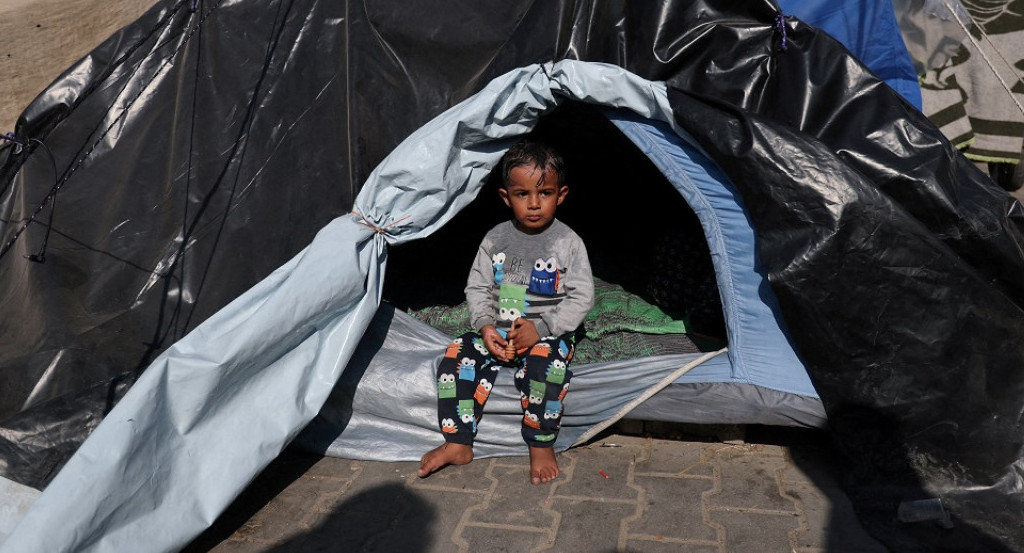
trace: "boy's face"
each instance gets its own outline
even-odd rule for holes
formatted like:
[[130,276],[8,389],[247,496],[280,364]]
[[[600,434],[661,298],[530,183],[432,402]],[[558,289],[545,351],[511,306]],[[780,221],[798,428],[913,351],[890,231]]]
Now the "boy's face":
[[512,209],[514,218],[517,220],[519,229],[528,234],[537,234],[546,229],[554,219],[556,207],[562,203],[568,191],[568,187],[561,184],[553,171],[548,171],[543,183],[538,184],[542,176],[542,170],[534,165],[513,167],[509,174],[509,182],[507,186],[499,189],[499,193],[506,204]]

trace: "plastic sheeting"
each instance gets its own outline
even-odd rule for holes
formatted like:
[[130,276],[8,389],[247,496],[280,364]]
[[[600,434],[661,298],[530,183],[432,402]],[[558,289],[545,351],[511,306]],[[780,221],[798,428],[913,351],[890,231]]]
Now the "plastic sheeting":
[[[654,4],[522,2],[459,10],[468,17],[450,17],[451,6],[382,1],[362,4],[284,0],[276,2],[167,0],[100,46],[54,82],[23,113],[13,134],[25,145],[0,147],[0,371],[6,384],[0,388],[0,458],[28,459],[31,474],[19,478],[42,486],[53,474],[34,467],[60,465],[159,353],[302,250],[327,223],[350,210],[357,190],[380,160],[415,129],[503,73],[530,63],[570,57],[612,62],[652,78],[672,72],[654,48],[664,14]],[[26,455],[23,436],[33,435],[31,455]]]
[[845,0],[839,3],[826,0],[779,0],[779,5],[784,13],[796,16],[803,21],[826,32],[841,43],[848,49],[877,76],[884,81],[920,111],[922,104],[922,94],[913,60],[904,41],[895,13],[892,0]]
[[[830,38],[790,18],[779,28],[770,2],[558,3],[505,4],[456,19],[429,5],[217,2],[164,3],[74,67],[26,111],[15,132],[30,147],[0,149],[5,258],[0,259],[3,319],[3,374],[25,375],[5,380],[3,408],[24,412],[146,365],[158,352],[298,251],[328,220],[347,210],[349,194],[377,161],[411,131],[494,76],[526,63],[567,57],[614,62],[645,78],[672,82],[677,117],[739,187],[757,231],[758,245],[792,332],[828,411],[837,445],[849,463],[849,491],[869,529],[894,549],[1021,550],[1021,397],[1021,207],[955,154],[922,116],[882,85]],[[954,529],[900,523],[894,518],[899,501],[937,494],[952,508]],[[54,172],[60,189],[45,264],[24,260],[42,244]],[[190,512],[184,532],[202,525],[222,502],[216,499]],[[101,521],[114,541],[131,532],[114,518]],[[277,427],[269,436],[286,437],[289,431]],[[182,540],[155,533],[163,544]]]
[[[0,391],[1,437],[13,442],[27,427],[48,427],[53,450],[83,439],[135,378],[160,352],[305,247],[320,228],[350,208],[354,195],[373,167],[416,128],[504,72],[531,63],[567,58],[615,63],[651,80],[665,80],[688,63],[677,13],[702,9],[687,2],[508,2],[484,9],[379,0],[362,4],[284,0],[276,2],[167,0],[100,46],[54,82],[22,114],[13,135],[26,146],[0,147],[0,312],[0,371],[6,384]],[[709,2],[707,13],[718,19],[731,13],[767,24],[777,11],[767,0],[739,8]],[[845,18],[821,17],[828,9],[795,3],[792,13],[878,32],[844,8]],[[871,45],[891,44],[892,36],[874,36],[869,40],[849,40],[850,48],[869,63],[883,61],[867,52]],[[54,413],[86,409],[96,413],[87,423],[60,427]]]
[[[690,72],[675,78],[670,94],[677,120],[700,141],[740,190],[760,239],[759,254],[828,414],[831,428],[846,467],[850,495],[869,529],[896,550],[1011,551],[1024,547],[1020,515],[1024,510],[1022,447],[1024,332],[1024,216],[1021,206],[960,155],[925,117],[857,67],[814,55],[816,37],[792,29],[787,35],[787,49],[770,58],[751,49],[732,48],[729,53],[758,67],[743,95],[725,95],[717,82],[701,82],[700,72],[739,61],[723,58],[721,45],[734,40],[732,29],[709,29],[701,38],[703,52],[716,52],[694,62]],[[927,497],[939,497],[953,514],[954,529],[943,530],[934,525],[901,523],[894,517],[900,503]],[[812,74],[816,84],[776,102],[779,83],[801,81]],[[829,91],[840,82],[855,93],[838,95]],[[714,124],[716,133],[699,133]],[[828,108],[818,102],[831,96]]]
[[[688,3],[505,3],[499,8],[461,10],[464,19],[424,4],[378,1],[362,5],[298,1],[264,2],[199,2],[167,0],[110,39],[58,78],[21,116],[14,137],[25,145],[0,147],[0,323],[0,469],[24,483],[41,487],[159,353],[302,249],[322,226],[346,211],[371,168],[417,127],[502,73],[519,66],[566,57],[611,62],[652,80],[665,79],[689,62],[679,55],[674,13],[692,9]],[[768,1],[744,7],[765,22],[776,14]]]

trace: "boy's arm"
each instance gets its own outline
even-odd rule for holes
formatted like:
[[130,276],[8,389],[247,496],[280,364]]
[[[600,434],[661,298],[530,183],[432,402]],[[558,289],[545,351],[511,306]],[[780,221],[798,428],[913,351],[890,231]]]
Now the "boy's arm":
[[491,259],[486,240],[481,244],[469,273],[465,290],[472,328],[479,331],[485,326],[494,324],[496,315],[494,309],[493,288],[494,276]]
[[553,311],[543,316],[543,322],[549,328],[545,329],[538,327],[538,331],[543,335],[553,335],[557,336],[574,330],[580,326],[594,305],[594,290],[593,277],[588,255],[582,240],[576,238],[567,258],[564,286],[566,296]]

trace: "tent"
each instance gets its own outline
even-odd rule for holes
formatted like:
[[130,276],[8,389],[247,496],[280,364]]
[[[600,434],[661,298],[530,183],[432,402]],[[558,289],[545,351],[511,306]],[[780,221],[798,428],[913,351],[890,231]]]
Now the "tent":
[[[313,386],[317,381],[336,382],[343,370],[359,385],[338,392],[353,395],[348,422],[328,426],[342,432],[329,452],[354,458],[415,459],[438,440],[431,414],[434,402],[433,365],[450,337],[426,329],[391,309],[378,310],[387,248],[422,236],[445,224],[474,197],[508,145],[559,102],[572,99],[640,111],[639,116],[609,114],[627,135],[645,143],[648,153],[696,205],[703,205],[714,256],[721,258],[719,273],[734,346],[720,356],[695,353],[581,366],[559,446],[564,447],[596,423],[608,419],[629,400],[682,367],[702,363],[688,381],[728,383],[739,390],[733,409],[742,413],[743,393],[752,419],[776,396],[794,395],[791,417],[800,418],[802,405],[809,404],[813,421],[818,403],[808,377],[774,315],[762,275],[754,271],[753,232],[734,193],[696,146],[684,143],[674,131],[665,85],[642,80],[615,66],[565,61],[513,71],[414,132],[373,172],[355,200],[353,213],[331,222],[301,254],[166,350],[144,373],[46,489],[20,528],[47,527],[50,522],[33,522],[34,513],[50,513],[66,521],[70,535],[97,532],[95,539],[112,550],[183,545],[154,543],[154,528],[137,519],[140,510],[129,497],[114,500],[115,488],[135,496],[142,481],[152,481],[155,466],[167,467],[159,487],[146,501],[160,505],[145,516],[159,520],[176,519],[174,538],[200,530],[212,520],[181,521],[182,505],[197,500],[224,508],[257,472],[320,410],[333,386]],[[507,383],[496,392],[505,402],[493,404],[477,445],[480,455],[518,453],[516,397]],[[25,535],[42,550],[64,549],[67,538],[46,537],[13,533],[9,547],[24,548],[17,536]],[[197,480],[191,469],[175,477],[176,467],[204,465],[203,456],[213,465]],[[145,454],[124,433],[125,423],[145,445]],[[376,315],[376,339],[362,337]],[[361,343],[369,359],[350,363]],[[291,402],[302,404],[293,412],[270,408]],[[110,536],[110,527],[126,527],[123,539]],[[85,488],[74,483],[84,476],[95,485]],[[99,465],[110,471],[106,478],[94,472]],[[211,446],[239,440],[240,447]],[[232,475],[214,466],[236,467]],[[780,404],[775,416],[789,412]],[[196,515],[211,509],[187,509]]]
[[[1010,345],[1022,334],[1020,206],[963,160],[920,113],[864,69],[830,38],[792,19],[778,27],[775,7],[664,6],[680,30],[655,59],[629,58],[619,63],[633,70],[571,62],[531,65],[500,76],[486,88],[413,132],[372,171],[350,205],[292,259],[193,329],[186,313],[209,279],[226,289],[243,280],[226,268],[267,249],[250,237],[234,239],[224,228],[239,221],[209,213],[242,213],[245,226],[302,229],[335,208],[325,206],[331,187],[314,188],[340,168],[316,160],[377,150],[399,128],[337,140],[338,128],[316,126],[345,104],[348,124],[358,128],[368,107],[323,100],[362,84],[330,59],[325,78],[279,81],[280,73],[296,71],[305,48],[315,50],[345,20],[352,45],[366,38],[389,47],[402,72],[425,60],[393,54],[402,47],[415,54],[416,41],[383,24],[393,12],[333,13],[341,8],[282,4],[266,20],[271,39],[262,55],[255,49],[238,51],[239,59],[264,59],[253,85],[245,66],[199,55],[238,29],[255,32],[255,6],[162,5],[116,42],[94,53],[119,62],[100,72],[104,84],[59,97],[76,107],[70,118],[52,103],[37,101],[25,116],[22,131],[87,131],[86,143],[49,139],[48,151],[58,160],[71,159],[58,184],[91,171],[152,180],[142,169],[164,168],[156,180],[197,200],[193,218],[147,221],[128,218],[91,236],[86,231],[48,257],[57,264],[85,251],[126,265],[173,269],[153,274],[140,293],[164,285],[153,308],[158,330],[144,361],[165,339],[191,330],[153,361],[53,480],[0,550],[130,550],[144,539],[148,550],[173,550],[211,522],[216,513],[320,411],[333,388],[341,398],[339,439],[311,431],[310,441],[343,453],[383,434],[399,444],[396,456],[422,435],[415,423],[382,418],[366,386],[431,389],[421,370],[413,382],[395,374],[410,358],[435,356],[441,334],[379,308],[385,269],[401,245],[454,224],[506,147],[557,103],[572,99],[602,107],[600,113],[633,142],[694,208],[715,259],[728,331],[729,351],[702,361],[703,354],[642,362],[642,378],[612,386],[615,364],[587,368],[594,389],[574,389],[579,420],[562,434],[568,442],[659,381],[686,390],[702,370],[727,376],[697,382],[733,383],[737,374],[764,404],[777,392],[776,413],[798,413],[819,394],[839,448],[850,463],[851,494],[872,529],[895,547],[910,542],[994,551],[1019,544],[1020,351]],[[958,521],[954,534],[897,525],[891,519],[899,501],[941,495]],[[145,266],[117,248],[137,234],[134,225],[172,230],[169,245],[154,250]],[[128,152],[158,135],[169,147],[170,159],[151,160],[143,148],[137,165],[117,155],[93,155],[125,148]],[[264,182],[297,182],[282,195],[313,196],[309,211],[288,210],[289,201],[266,202]],[[165,104],[188,111],[209,101],[241,120],[187,117],[182,133]],[[69,294],[84,280],[81,271],[48,273],[54,287],[84,307],[94,298]],[[113,405],[134,377],[115,378],[86,391]],[[39,278],[4,299],[23,303],[58,301],[38,294]],[[238,82],[242,104],[232,104],[223,87],[206,90],[200,77],[213,75],[217,84]],[[394,108],[401,80],[378,89],[372,105]],[[793,381],[750,373],[784,358]],[[631,41],[658,19],[645,10],[628,26]],[[434,89],[419,81],[407,81],[417,101],[429,103]],[[8,153],[7,171],[46,157]],[[596,5],[566,17],[610,20]],[[413,421],[433,420],[414,405],[399,415]],[[100,321],[129,335],[141,331],[125,321]],[[82,367],[124,367],[127,360],[112,357]],[[172,26],[182,24],[190,41],[165,38]],[[544,26],[546,19],[530,8],[516,14]],[[615,55],[606,43],[578,57]],[[185,72],[170,61],[191,55],[196,59]],[[681,381],[673,374],[679,368],[703,361]],[[643,221],[644,204],[622,204]],[[122,298],[123,302],[145,304],[144,292]],[[123,63],[144,48],[152,51],[137,63]],[[361,76],[394,77],[379,66]],[[25,237],[8,243],[30,255]],[[742,371],[745,355],[765,355]],[[361,28],[350,21],[363,15],[374,24]],[[298,144],[297,127],[316,139]],[[265,246],[287,251],[289,238]],[[179,264],[183,259],[207,259],[207,264]],[[731,245],[746,244],[746,253],[729,252]]]

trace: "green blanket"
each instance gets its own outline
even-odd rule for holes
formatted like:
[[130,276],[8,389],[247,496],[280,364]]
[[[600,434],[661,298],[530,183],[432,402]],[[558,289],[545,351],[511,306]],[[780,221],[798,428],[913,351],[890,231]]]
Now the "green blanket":
[[[590,363],[665,354],[695,352],[699,350],[686,335],[687,326],[685,321],[674,319],[656,306],[625,290],[621,286],[595,279],[595,306],[584,321],[585,334],[577,344],[574,363]],[[453,306],[433,306],[410,312],[412,316],[452,336],[457,336],[471,330],[467,303],[463,303]]]
[[667,334],[684,334],[688,331],[685,321],[672,318],[656,306],[646,302],[637,295],[627,292],[620,286],[595,279],[595,305],[585,320],[586,337],[595,341],[615,332],[633,332],[658,335]]

